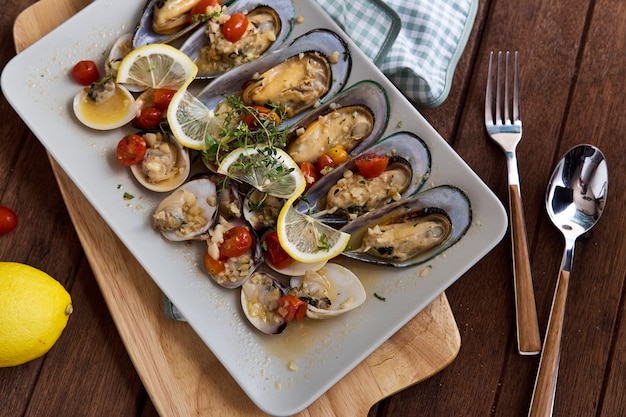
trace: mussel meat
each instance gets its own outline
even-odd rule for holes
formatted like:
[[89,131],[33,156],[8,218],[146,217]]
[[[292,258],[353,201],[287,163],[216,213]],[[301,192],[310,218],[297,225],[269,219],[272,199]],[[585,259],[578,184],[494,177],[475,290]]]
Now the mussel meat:
[[321,105],[328,99],[341,91],[350,73],[351,59],[347,45],[335,32],[320,29],[306,33],[295,40],[291,44],[227,72],[218,77],[199,93],[196,98],[210,110],[214,110],[224,102],[224,97],[239,97],[247,106],[264,106],[284,110],[284,117],[281,122],[281,127],[288,127],[297,121],[297,117],[306,110]]
[[337,146],[341,146],[349,153],[366,138],[371,134],[374,124],[374,115],[370,109],[361,105],[353,105],[335,109],[321,116],[301,131],[298,137],[289,144],[287,151],[296,163],[307,162],[315,163],[324,153]]
[[[360,216],[386,205],[407,198],[417,192],[430,174],[430,154],[424,142],[410,132],[399,132],[377,142],[358,155],[354,156],[343,164],[326,174],[314,184],[305,195],[304,201],[297,204],[296,208],[300,211],[312,214],[323,222],[338,228]],[[377,158],[387,158],[387,165],[384,171],[378,175],[373,176],[369,173],[361,173],[358,164],[364,160]]]
[[[180,48],[187,55],[198,65],[198,73],[196,78],[205,79],[212,78],[233,68],[256,59],[264,54],[280,47],[286,39],[291,31],[295,17],[295,10],[291,0],[266,0],[261,4],[256,0],[237,0],[227,8],[222,8],[223,12],[210,15],[208,21],[188,37]],[[232,42],[225,37],[222,32],[223,25],[236,13],[241,13],[246,16],[248,23],[246,30],[239,40]]]
[[285,107],[285,116],[290,118],[314,106],[327,92],[330,87],[332,76],[329,58],[320,53],[312,51],[293,56],[254,78],[242,92],[242,100],[249,105],[265,105],[269,103],[279,103]]
[[154,5],[152,17],[152,29],[157,33],[170,35],[189,25],[190,18],[189,14],[192,9],[200,0],[158,0]]
[[420,193],[408,199],[379,208],[349,223],[341,230],[352,235],[349,244],[352,249],[343,253],[344,256],[372,263],[402,267],[422,263],[436,256],[456,243],[465,233],[471,225],[472,214],[469,200],[464,192],[454,186],[440,186]]
[[381,85],[371,80],[365,80],[353,85],[334,97],[329,102],[310,112],[290,128],[287,139],[287,151],[294,160],[299,163],[305,161],[314,163],[325,153],[334,147],[341,146],[351,154],[357,154],[380,138],[388,123],[390,107],[387,93]]

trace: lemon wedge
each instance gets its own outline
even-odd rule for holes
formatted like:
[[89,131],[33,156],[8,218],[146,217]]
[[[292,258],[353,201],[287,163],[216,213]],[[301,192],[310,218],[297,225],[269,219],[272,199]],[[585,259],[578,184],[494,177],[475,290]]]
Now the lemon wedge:
[[296,261],[306,263],[323,262],[340,255],[347,246],[350,239],[350,235],[326,225],[306,214],[300,212],[293,207],[293,202],[297,200],[297,196],[288,201],[280,211],[277,222],[277,233],[279,241],[284,250]]
[[215,114],[186,89],[180,89],[173,97],[168,107],[167,114],[168,123],[171,130],[178,142],[182,145],[189,148],[197,150],[202,150],[206,137],[211,137],[216,140],[220,137],[225,122],[224,118]]
[[275,147],[264,145],[238,148],[227,154],[218,167],[217,172],[239,181],[244,182],[254,187],[258,190],[279,198],[287,199],[296,198],[304,192],[306,181],[296,162],[283,150]]
[[132,84],[149,88],[167,88],[176,90],[185,87],[195,79],[198,69],[195,63],[184,53],[172,46],[158,43],[147,45],[134,49],[124,57],[119,66],[117,73],[116,82],[123,84]]

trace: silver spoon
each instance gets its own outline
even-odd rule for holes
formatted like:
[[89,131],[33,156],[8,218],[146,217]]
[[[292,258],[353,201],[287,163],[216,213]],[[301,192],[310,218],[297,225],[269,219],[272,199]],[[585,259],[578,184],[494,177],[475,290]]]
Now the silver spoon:
[[608,180],[607,164],[601,150],[591,145],[579,145],[567,152],[554,170],[546,194],[546,210],[551,220],[562,233],[565,239],[565,249],[557,282],[551,310],[528,417],[545,417],[552,416],[557,380],[566,301],[576,239],[593,227],[600,217],[603,211],[607,194]]

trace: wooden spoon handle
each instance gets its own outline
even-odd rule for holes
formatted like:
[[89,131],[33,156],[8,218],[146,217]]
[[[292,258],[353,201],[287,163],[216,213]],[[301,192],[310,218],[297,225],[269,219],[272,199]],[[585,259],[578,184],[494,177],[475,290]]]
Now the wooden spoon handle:
[[541,345],[536,306],[531,273],[526,231],[521,200],[521,193],[517,184],[511,184],[509,187],[511,232],[514,270],[514,281],[518,350],[521,355],[533,355],[540,353]]
[[561,270],[556,286],[551,309],[547,330],[532,398],[528,417],[547,417],[552,416],[558,375],[561,342],[565,312],[565,308],[570,277],[570,271]]

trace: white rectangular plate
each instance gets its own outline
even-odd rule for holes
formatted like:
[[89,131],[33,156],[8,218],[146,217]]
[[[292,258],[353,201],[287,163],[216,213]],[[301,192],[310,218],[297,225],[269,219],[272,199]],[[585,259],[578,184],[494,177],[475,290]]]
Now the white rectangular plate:
[[[424,140],[432,153],[432,173],[424,189],[448,183],[462,188],[471,200],[474,221],[467,234],[451,249],[428,263],[405,269],[378,267],[340,259],[361,278],[369,298],[360,308],[336,319],[313,323],[309,320],[291,326],[281,335],[267,336],[253,330],[241,313],[239,291],[220,288],[207,277],[202,262],[203,244],[186,245],[167,242],[150,227],[150,215],[162,196],[143,190],[131,177],[129,171],[115,162],[115,146],[129,128],[99,133],[82,126],[73,116],[70,102],[80,88],[68,75],[72,66],[81,59],[101,60],[114,40],[133,29],[144,2],[121,0],[98,0],[12,60],[3,70],[1,83],[5,96],[49,152],[67,173],[164,292],[182,312],[190,324],[257,406],[271,415],[291,415],[303,410],[412,318],[486,254],[502,239],[507,227],[506,213],[498,199],[403,96],[348,39],[353,58],[352,72],[348,85],[363,79],[374,79],[386,88],[390,97],[392,113],[385,136],[400,130],[412,131]],[[294,0],[297,15],[304,15],[304,23],[296,24],[292,38],[313,28],[325,27],[343,33],[312,0]],[[135,195],[133,200],[123,200],[124,193]],[[376,298],[374,292],[387,300]]]

